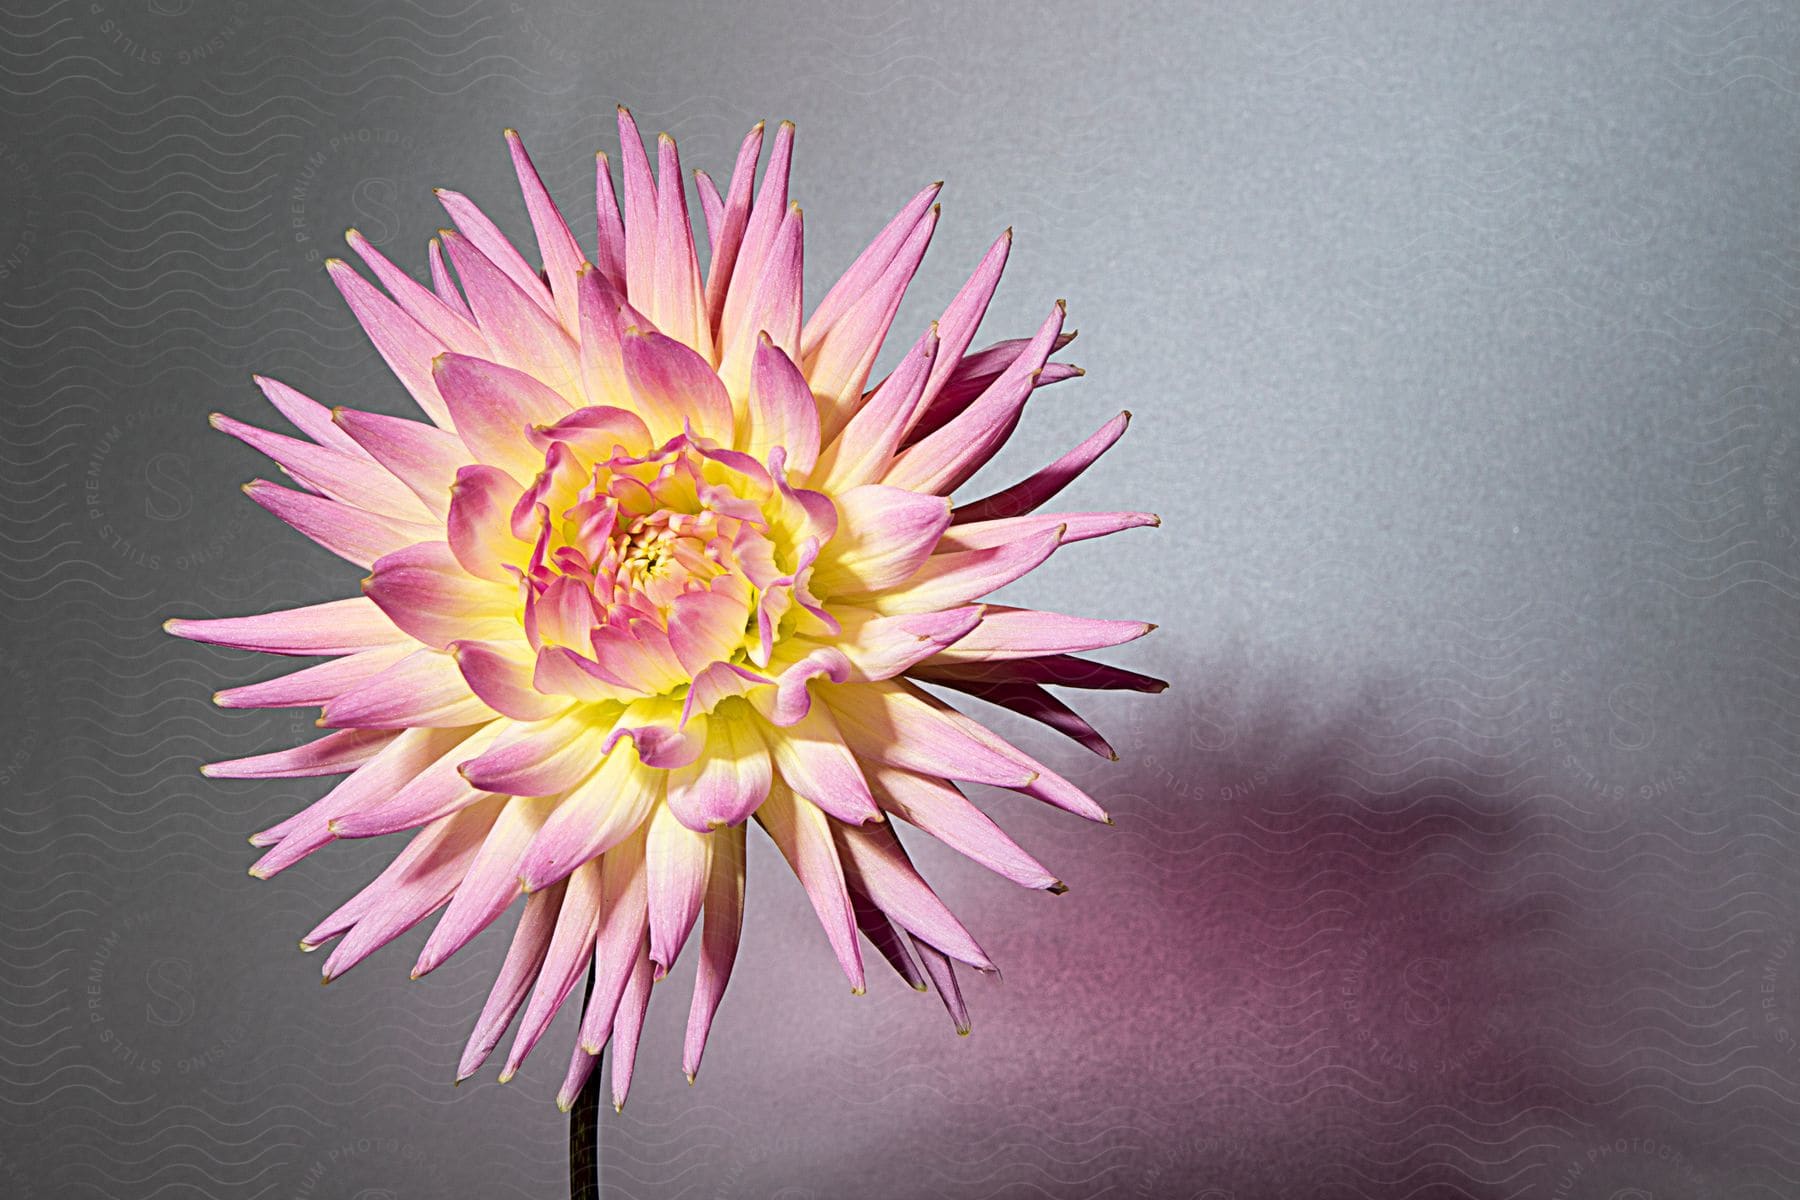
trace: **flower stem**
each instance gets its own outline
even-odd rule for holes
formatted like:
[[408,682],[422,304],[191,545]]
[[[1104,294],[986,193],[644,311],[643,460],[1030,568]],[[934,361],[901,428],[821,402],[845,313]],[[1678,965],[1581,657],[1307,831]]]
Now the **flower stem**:
[[[601,1200],[599,1140],[599,1124],[601,1104],[601,1081],[604,1056],[604,1051],[596,1057],[593,1069],[578,1095],[569,1113],[569,1200]],[[590,964],[584,996],[583,1010],[594,985],[595,973]]]

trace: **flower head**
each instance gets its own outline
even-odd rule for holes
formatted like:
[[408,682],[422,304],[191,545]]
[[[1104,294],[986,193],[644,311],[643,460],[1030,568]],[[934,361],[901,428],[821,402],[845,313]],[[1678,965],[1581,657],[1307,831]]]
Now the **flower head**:
[[314,804],[251,839],[267,850],[250,873],[270,877],[333,839],[412,833],[382,875],[304,937],[308,950],[336,941],[322,968],[327,981],[440,909],[414,973],[430,972],[526,894],[510,950],[458,1070],[472,1074],[524,1006],[503,1078],[514,1073],[591,964],[595,975],[562,1099],[569,1102],[611,1042],[614,1102],[622,1104],[650,989],[701,927],[684,1068],[692,1078],[733,964],[741,928],[747,822],[760,823],[801,881],[854,991],[865,987],[859,935],[916,988],[936,985],[962,1032],[969,1022],[951,962],[986,972],[993,964],[909,864],[891,816],[1028,888],[1062,886],[967,799],[951,780],[1009,788],[1096,821],[1106,814],[1075,786],[919,686],[924,682],[1012,708],[1110,757],[1108,745],[1044,685],[1161,690],[1159,681],[1074,656],[1142,636],[1151,626],[981,603],[1066,543],[1156,522],[1150,514],[1037,512],[1124,432],[1125,414],[1025,481],[971,503],[948,498],[1006,441],[1034,389],[1080,373],[1050,357],[1068,341],[1059,301],[1034,336],[969,350],[1009,249],[1009,232],[888,377],[870,386],[870,370],[937,221],[935,184],[909,202],[802,321],[802,213],[786,199],[793,127],[782,125],[758,187],[762,126],[747,137],[725,193],[698,175],[711,254],[701,277],[675,143],[662,136],[654,172],[630,116],[621,108],[623,213],[604,156],[598,161],[598,250],[590,261],[562,219],[515,134],[507,136],[538,245],[539,271],[462,195],[439,192],[455,226],[430,245],[428,289],[351,231],[347,241],[386,293],[340,260],[328,269],[359,321],[431,423],[321,405],[274,380],[257,381],[301,439],[216,417],[214,422],[275,460],[297,487],[254,481],[248,495],[309,538],[370,572],[359,597],[250,617],[168,622],[170,632],[193,640],[330,661],[217,695],[224,707],[322,706],[327,735],[298,748],[208,766],[208,775],[237,778],[347,776]]

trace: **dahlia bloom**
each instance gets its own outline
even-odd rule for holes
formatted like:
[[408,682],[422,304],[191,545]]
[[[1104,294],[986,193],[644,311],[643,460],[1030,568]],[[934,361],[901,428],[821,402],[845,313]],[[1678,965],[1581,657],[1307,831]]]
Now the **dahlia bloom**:
[[859,933],[915,988],[937,987],[961,1032],[969,1025],[952,962],[990,972],[991,960],[912,868],[891,816],[1021,885],[1056,892],[1062,885],[967,799],[951,779],[1014,790],[1095,821],[1106,813],[1077,787],[922,688],[924,682],[1007,706],[1111,757],[1107,743],[1043,685],[1160,690],[1161,682],[1073,656],[1137,638],[1153,627],[980,602],[1070,542],[1157,522],[1151,514],[1037,512],[1123,433],[1126,413],[1023,482],[969,503],[949,499],[1006,441],[1034,389],[1081,373],[1050,358],[1068,340],[1059,301],[1033,336],[968,351],[1010,248],[1010,230],[888,377],[870,386],[870,370],[937,221],[936,184],[913,197],[802,321],[802,211],[786,199],[793,127],[781,125],[759,188],[762,125],[748,135],[724,193],[698,175],[711,256],[701,276],[676,145],[661,136],[654,171],[631,116],[621,108],[623,213],[599,156],[597,253],[590,260],[561,217],[515,133],[506,134],[543,265],[532,265],[465,196],[438,192],[455,226],[430,245],[427,289],[351,230],[346,239],[385,293],[341,260],[327,267],[353,312],[430,423],[322,405],[271,379],[257,382],[302,438],[215,417],[213,424],[270,456],[297,486],[251,482],[250,498],[323,547],[370,571],[358,597],[244,618],[168,621],[169,632],[197,641],[329,661],[215,696],[224,708],[322,706],[326,736],[296,748],[204,767],[215,778],[347,776],[313,805],[250,839],[267,850],[250,874],[269,878],[334,839],[412,833],[381,876],[304,936],[304,950],[336,941],[322,968],[327,982],[439,909],[413,975],[429,973],[524,895],[510,949],[457,1072],[475,1072],[523,1007],[501,1080],[512,1076],[591,965],[594,978],[561,1101],[566,1108],[611,1043],[613,1103],[622,1105],[651,988],[692,939],[699,953],[683,1065],[692,1080],[740,941],[747,822],[761,824],[804,887],[854,992],[865,988]]

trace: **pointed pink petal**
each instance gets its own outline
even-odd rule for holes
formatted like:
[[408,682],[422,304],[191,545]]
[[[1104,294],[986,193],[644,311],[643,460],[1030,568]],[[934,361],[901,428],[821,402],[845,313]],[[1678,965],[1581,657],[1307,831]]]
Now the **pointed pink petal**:
[[814,484],[831,495],[880,479],[910,425],[932,369],[938,347],[938,335],[935,327],[927,330],[892,375],[878,387],[822,456]]
[[1018,579],[1043,564],[1061,544],[1062,526],[989,549],[944,552],[932,555],[906,581],[881,594],[871,596],[868,602],[886,613],[921,612],[962,605],[981,598]]
[[797,204],[790,209],[777,228],[774,241],[759,260],[756,275],[747,277],[741,262],[727,301],[727,315],[722,328],[719,374],[734,400],[742,400],[747,394],[755,354],[762,332],[792,362],[799,363],[798,348],[804,297],[804,218]]
[[939,544],[941,552],[986,549],[1061,529],[1060,544],[1068,544],[1105,536],[1128,529],[1160,525],[1160,517],[1148,512],[1120,511],[1114,512],[1038,513],[1032,515],[960,524],[953,523]]
[[[454,222],[459,238],[442,237],[467,292],[473,285],[451,241],[463,241],[509,281],[522,297],[526,297],[547,316],[554,316],[554,306],[546,288],[536,272],[517,250],[503,232],[467,197],[451,190],[439,188],[434,192]],[[479,320],[481,310],[470,297],[471,307]]]
[[927,985],[902,934],[867,894],[858,880],[847,877],[846,884],[858,928],[902,979],[919,992],[927,990]]
[[871,898],[894,921],[912,935],[956,959],[986,972],[997,969],[961,924],[914,869],[889,824],[883,823],[863,827],[835,826],[832,830],[847,875],[852,873]]
[[656,238],[653,262],[653,304],[645,312],[660,331],[692,349],[710,365],[713,353],[712,338],[685,196],[685,182],[675,141],[665,133],[658,136],[658,180]]
[[[730,345],[735,333],[746,325],[745,315],[764,272],[764,264],[774,247],[789,212],[788,187],[795,131],[792,122],[784,121],[779,124],[760,186],[748,217],[742,242],[728,282],[721,326]],[[799,359],[798,331],[796,327],[794,343],[783,346],[790,358]],[[753,337],[757,327],[751,327],[743,336]]]
[[528,897],[507,954],[459,1063],[456,1077],[459,1082],[477,1071],[503,1035],[538,975],[557,925],[564,893],[564,885],[560,885]]
[[916,772],[1011,788],[1029,785],[1034,771],[975,723],[899,682],[833,688],[823,699],[836,717],[838,728],[858,758]]
[[871,788],[884,810],[914,826],[977,863],[1022,886],[1035,889],[1060,890],[1061,883],[948,781],[887,766],[876,766],[868,771]]
[[657,194],[656,185],[639,130],[629,111],[621,104],[617,112],[623,185],[626,279],[626,295],[633,307],[646,314],[652,311],[655,301],[654,295],[657,218]]
[[379,515],[315,495],[283,488],[260,478],[244,486],[245,493],[260,506],[325,549],[365,569],[388,553],[435,537],[435,532],[429,525]]
[[622,1111],[629,1089],[653,980],[653,973],[647,952],[641,948],[619,1003],[614,1020],[611,1035],[613,1054],[611,1072],[611,1094],[615,1112]]
[[928,664],[920,670],[944,680],[967,680],[1003,683],[1026,682],[1095,690],[1125,690],[1155,694],[1167,690],[1167,682],[1158,678],[1091,660],[1069,655],[1049,655],[996,661],[936,662]]
[[361,453],[357,444],[334,425],[331,410],[283,383],[258,375],[252,377],[270,403],[299,430],[321,445],[353,454]]
[[422,422],[343,408],[332,411],[334,425],[411,490],[433,517],[442,520],[449,508],[449,491],[458,469],[468,462],[468,452],[456,434]]
[[856,992],[865,990],[866,982],[856,935],[855,920],[829,818],[817,806],[796,797],[784,787],[775,787],[755,816],[776,844],[808,895],[842,969]]
[[858,406],[870,372],[908,286],[926,250],[936,224],[937,212],[934,207],[918,221],[878,280],[843,315],[821,331],[816,342],[808,343],[803,333],[803,367],[821,406],[821,424],[827,439],[838,434]]
[[521,853],[549,813],[553,803],[545,798],[509,797],[480,846],[448,906],[424,946],[411,974],[420,978],[447,960],[490,924],[519,895],[518,864]]
[[337,819],[380,804],[397,790],[405,787],[442,755],[452,751],[469,736],[466,729],[409,729],[392,739],[376,756],[305,809],[252,837],[253,844],[274,847],[250,869],[253,877],[268,878],[310,854],[336,836],[332,825]]
[[404,311],[447,348],[460,353],[482,354],[487,351],[486,341],[472,321],[387,259],[357,231],[353,229],[346,232],[346,241]]
[[[1090,797],[1048,768],[975,721],[902,679],[836,689],[827,699],[847,740],[859,757],[925,774],[986,783],[1022,792],[1092,821],[1109,821],[1107,815]],[[1010,774],[999,765],[1011,763]]]
[[452,276],[444,255],[440,239],[433,237],[428,243],[428,259],[434,292],[445,305],[474,327],[474,318]]
[[972,1028],[969,1011],[963,997],[950,959],[940,951],[913,935],[909,935],[927,974],[939,992],[959,1036],[967,1036]]
[[603,900],[593,960],[595,969],[594,988],[580,1026],[580,1045],[597,1054],[610,1036],[612,1024],[630,977],[645,952],[647,924],[647,900],[645,856],[645,830],[642,826],[630,837],[600,860]]
[[364,680],[392,666],[413,649],[406,642],[396,642],[338,658],[263,682],[223,690],[213,695],[214,704],[227,709],[256,708],[311,707],[322,705]]
[[957,523],[981,522],[999,518],[1016,517],[1034,510],[1053,497],[1077,478],[1123,435],[1129,424],[1131,414],[1127,411],[1119,414],[1074,449],[1019,483],[994,494],[958,507],[955,517]]
[[[955,375],[984,315],[1002,274],[1012,242],[1012,232],[1009,228],[992,245],[969,279],[943,312],[936,325],[940,343],[924,392],[912,411],[912,417],[902,435],[904,440],[936,412],[947,385]],[[967,399],[953,401],[955,407],[944,415],[945,421],[966,405]]]
[[[375,894],[322,966],[322,977],[330,982],[443,906],[465,875],[504,801],[496,796],[484,804],[475,805],[420,831],[393,865],[371,887]],[[316,930],[304,941],[316,945],[323,931]]]
[[626,287],[626,254],[624,229],[611,179],[608,156],[602,152],[596,155],[596,212],[598,241],[595,265],[618,292],[623,294]]
[[537,172],[518,133],[508,129],[506,135],[513,163],[538,244],[545,274],[548,278],[554,308],[565,330],[573,334],[578,328],[574,277],[586,259]]
[[651,816],[646,841],[646,876],[649,934],[649,957],[656,966],[655,977],[661,978],[678,957],[700,913],[707,879],[711,870],[712,836],[686,828],[665,805],[660,805]]
[[561,1112],[569,1112],[574,1106],[599,1062],[599,1056],[587,1052],[577,1044],[572,1051],[569,1067],[556,1097],[556,1104]]
[[561,909],[530,998],[510,1049],[500,1078],[503,1083],[511,1079],[563,1005],[592,958],[601,905],[601,863],[590,863],[575,871],[566,882]]
[[624,372],[621,339],[626,328],[648,326],[648,320],[629,306],[611,282],[599,270],[583,270],[577,277],[581,377],[584,394],[590,405],[627,405],[631,398],[629,384]]
[[239,649],[294,656],[344,655],[404,641],[403,636],[374,604],[362,596],[258,615],[232,618],[200,619],[172,618],[163,624],[168,633],[188,640]]
[[[960,359],[949,358],[943,363],[950,371],[937,395],[922,407],[918,422],[907,436],[907,445],[937,432],[990,388],[1031,346],[1031,338],[1009,338]],[[1081,377],[1085,372],[1073,363],[1046,362],[1031,382],[1033,390]],[[1050,353],[1055,354],[1075,340],[1075,331],[1059,332]]]
[[891,219],[829,290],[809,318],[802,336],[802,355],[811,356],[834,325],[846,316],[870,292],[881,284],[883,276],[920,224],[924,222],[942,187],[941,182],[931,184],[920,191]]
[[514,535],[511,522],[512,509],[523,488],[501,468],[479,465],[460,468],[453,483],[447,521],[448,544],[460,565],[471,574],[485,580],[506,583],[516,578],[507,568],[526,564],[532,552],[532,546]]
[[473,695],[450,654],[422,648],[376,675],[343,692],[326,704],[322,723],[336,728],[382,728],[413,727],[444,728],[486,722],[497,714]]
[[502,365],[530,374],[552,390],[569,399],[579,395],[579,351],[571,335],[558,322],[542,286],[533,275],[534,291],[530,296],[468,240],[449,230],[441,234],[478,324],[492,351],[490,356]]
[[[390,797],[405,792],[430,773],[439,761],[454,754],[487,735],[486,728],[466,729],[410,730],[392,738],[373,759],[337,784],[313,804],[251,837],[251,844],[269,847],[311,827],[321,827],[336,835],[339,818],[349,819],[392,802]],[[449,814],[436,812],[431,819]]]
[[785,449],[787,470],[802,479],[811,473],[819,455],[818,410],[810,389],[799,370],[765,333],[759,333],[751,374],[747,406],[748,436],[742,440],[742,448],[760,461],[768,462],[775,447]]
[[445,906],[468,869],[502,802],[497,796],[491,802],[470,808],[417,832],[402,853],[360,896],[301,940],[301,946],[316,946],[341,932],[344,939],[332,948],[320,973],[328,983]]
[[1021,752],[1015,751],[1021,760],[1032,764],[1037,770],[1037,777],[1030,783],[1015,790],[1087,820],[1108,824],[1114,823],[1107,812],[1086,793],[1059,774]]
[[375,757],[396,735],[394,731],[357,729],[334,732],[300,746],[281,751],[202,765],[201,773],[210,778],[253,779],[313,777],[340,774],[355,770]]
[[912,677],[956,690],[1010,710],[1062,733],[1099,756],[1116,762],[1119,757],[1102,735],[1088,722],[1066,704],[1035,683],[1023,681],[991,681],[963,678],[923,668]]
[[390,790],[385,799],[374,793],[367,804],[358,804],[346,812],[338,804],[328,816],[328,830],[337,837],[350,839],[380,836],[419,827],[478,802],[489,794],[473,787],[457,771],[460,764],[489,747],[510,722],[497,720],[448,745],[441,753],[405,782]]
[[433,422],[448,429],[452,422],[430,376],[430,361],[447,349],[444,344],[339,258],[327,259],[327,270],[355,316],[386,363]]
[[981,624],[940,655],[940,661],[981,661],[1080,652],[1123,644],[1149,633],[1157,626],[1144,622],[1091,618],[986,604]]
[[[923,406],[917,422],[905,441],[908,445],[921,440],[961,413],[986,390],[1031,347],[1033,338],[1016,338],[1002,341],[958,359],[946,357],[942,363],[950,370],[933,399]],[[1033,379],[1033,390],[1085,374],[1072,363],[1046,362]],[[1051,352],[1060,352],[1076,338],[1075,330],[1058,333]]]
[[945,494],[960,486],[990,459],[1011,433],[1060,332],[1065,314],[1063,303],[1059,300],[1028,347],[973,403],[938,430],[909,447],[894,460],[883,481],[897,486]]
[[970,606],[923,613],[883,616],[865,608],[834,607],[842,631],[833,644],[849,659],[854,669],[851,681],[870,682],[892,678],[950,646],[973,630],[981,620],[982,606]]
[[684,1044],[683,1070],[691,1082],[697,1074],[710,1029],[733,969],[741,932],[745,877],[745,827],[738,825],[713,832],[713,856],[703,901],[704,918],[700,951]]
[[695,169],[694,175],[701,204],[703,221],[707,232],[709,257],[716,263],[718,238],[724,218],[724,202],[716,184],[704,169]]
[[248,444],[278,463],[290,476],[310,490],[365,510],[415,521],[429,521],[431,514],[411,491],[367,454],[345,452],[258,429],[221,414],[212,414],[212,426]]
[[814,704],[800,720],[786,727],[767,726],[760,732],[769,745],[776,770],[797,796],[810,801],[831,816],[852,824],[878,818],[879,813],[852,752],[845,744],[836,722],[823,705]]
[[718,216],[708,216],[708,226],[711,238],[710,261],[706,287],[706,305],[709,322],[715,333],[721,328],[726,295],[743,241],[749,217],[757,164],[764,135],[764,123],[758,122],[745,138],[741,146],[725,196],[718,200]]

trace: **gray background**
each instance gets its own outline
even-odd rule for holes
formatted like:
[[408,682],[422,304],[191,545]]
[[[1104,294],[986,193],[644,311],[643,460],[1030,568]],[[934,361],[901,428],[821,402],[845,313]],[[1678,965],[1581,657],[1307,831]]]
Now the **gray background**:
[[1008,223],[1018,239],[988,332],[1015,337],[1067,295],[1086,379],[1044,392],[990,479],[1009,482],[1130,406],[1137,424],[1076,492],[1079,507],[1158,509],[1164,526],[1070,549],[1013,591],[1018,600],[1163,623],[1114,659],[1176,680],[1169,694],[1088,702],[1126,761],[1108,765],[998,716],[995,722],[1089,785],[1119,819],[1106,830],[1000,795],[992,811],[1072,885],[1065,898],[1020,893],[941,852],[924,865],[1007,973],[972,985],[973,1038],[891,978],[849,997],[800,892],[764,842],[753,847],[747,945],[695,1089],[678,1072],[691,962],[657,991],[630,1105],[603,1127],[610,1195],[641,1197],[1521,1197],[1653,1200],[1800,1195],[1800,621],[1800,172],[1800,9],[1758,0],[1599,4],[555,4],[14,0],[0,20],[0,332],[5,358],[0,487],[6,738],[0,749],[0,1193],[41,1197],[550,1197],[561,1187],[563,1120],[550,1103],[573,1034],[563,1020],[516,1083],[447,1084],[502,948],[490,935],[424,983],[405,981],[421,930],[323,992],[293,939],[370,875],[388,846],[335,846],[269,884],[248,880],[246,836],[318,794],[317,784],[203,782],[195,765],[295,741],[311,715],[215,712],[211,690],[273,673],[271,662],[165,638],[165,616],[246,612],[347,594],[359,573],[285,530],[234,491],[266,466],[205,426],[210,410],[261,419],[253,369],[336,403],[404,412],[405,402],[319,269],[348,224],[417,269],[446,184],[525,233],[499,130],[516,125],[584,240],[591,238],[591,152],[616,149],[615,100],[718,173],[755,119],[795,118],[811,296],[921,183],[946,178],[944,221],[897,327],[903,347]]

